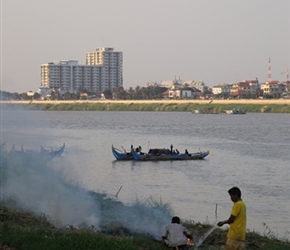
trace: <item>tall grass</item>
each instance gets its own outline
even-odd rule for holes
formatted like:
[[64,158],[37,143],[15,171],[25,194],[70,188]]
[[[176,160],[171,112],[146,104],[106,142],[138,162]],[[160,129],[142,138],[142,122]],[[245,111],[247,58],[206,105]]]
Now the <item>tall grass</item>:
[[32,103],[30,104],[6,104],[4,108],[20,107],[25,107],[32,110],[60,111],[127,111],[150,111],[159,112],[157,111],[170,112],[174,111],[181,112],[192,112],[195,110],[203,110],[212,112],[219,113],[224,110],[240,109],[248,113],[290,113],[290,105],[284,104],[266,104],[268,105],[260,104],[216,104],[212,103],[208,104],[188,103],[145,103],[91,103],[71,103],[41,104],[37,103],[37,104]]
[[[154,238],[149,235],[141,234],[134,235],[129,232],[117,230],[118,231],[103,232],[94,230],[92,227],[82,229],[68,226],[64,228],[57,228],[49,222],[49,219],[43,215],[36,215],[26,211],[18,210],[9,208],[0,203],[0,243],[10,247],[10,249],[25,250],[69,250],[73,249],[78,250],[103,249],[110,250],[116,249],[137,250],[147,250],[164,249],[159,240]],[[267,237],[267,235],[263,236],[253,231],[247,231],[246,249],[251,250],[263,249],[264,250],[290,250],[290,243],[286,240],[281,240],[273,236]],[[215,250],[220,249],[225,244],[227,231],[217,228],[205,240],[200,248],[206,250]],[[198,222],[190,221],[182,221],[182,224],[186,226],[193,235],[195,240],[202,236],[205,232],[213,226],[207,223],[203,224]],[[148,207],[148,200],[156,206],[167,209],[168,204],[163,204],[161,200],[151,199],[144,201],[137,200],[133,206],[143,207],[145,202],[145,207]]]

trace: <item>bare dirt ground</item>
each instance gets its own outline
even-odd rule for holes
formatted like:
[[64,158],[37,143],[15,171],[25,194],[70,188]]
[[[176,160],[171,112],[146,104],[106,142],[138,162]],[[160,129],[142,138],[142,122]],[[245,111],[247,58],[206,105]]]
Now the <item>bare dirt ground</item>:
[[258,105],[269,104],[290,105],[290,99],[260,99],[262,100],[253,99],[247,100],[249,99],[240,99],[238,100],[183,100],[69,100],[61,101],[57,100],[49,101],[45,100],[45,101],[36,100],[30,101],[0,101],[0,103],[23,104],[28,104],[32,103],[37,104],[45,104],[76,103],[116,103],[129,104],[133,103],[140,104],[145,103],[143,104],[161,103],[165,104],[170,103],[176,103],[181,104],[186,103],[207,104],[207,103],[220,104],[260,104]]

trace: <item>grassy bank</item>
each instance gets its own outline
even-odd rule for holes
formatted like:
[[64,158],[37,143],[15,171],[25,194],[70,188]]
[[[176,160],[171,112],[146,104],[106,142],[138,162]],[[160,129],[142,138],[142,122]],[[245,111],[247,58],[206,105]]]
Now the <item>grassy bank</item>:
[[131,102],[127,101],[127,102],[60,102],[48,102],[4,103],[1,104],[1,108],[5,109],[18,108],[27,108],[31,110],[58,111],[150,111],[159,112],[157,111],[168,112],[172,111],[181,112],[192,112],[195,110],[203,110],[209,113],[219,113],[224,110],[239,109],[249,113],[290,113],[290,103],[258,103],[228,103],[188,102],[173,101],[169,102],[153,102],[155,101],[147,102]]
[[[80,229],[75,227],[57,228],[50,223],[45,216],[37,216],[27,212],[8,208],[2,204],[0,207],[0,217],[1,221],[0,226],[0,249],[28,250],[70,250],[75,249],[79,250],[100,249],[113,250],[117,249],[122,250],[150,250],[165,249],[159,240],[154,239],[148,235],[134,235],[127,231],[114,228],[110,231],[106,233],[94,230],[93,228]],[[252,250],[256,249],[271,250],[283,250],[290,249],[290,243],[285,240],[279,240],[269,233],[268,235],[262,236],[254,232],[248,232],[246,243],[247,249]],[[200,248],[205,250],[210,249],[214,250],[221,249],[221,246],[225,243],[226,231],[218,228],[206,239]],[[183,223],[191,231],[194,236],[198,235],[202,235],[211,228],[211,225],[196,223],[188,221]]]

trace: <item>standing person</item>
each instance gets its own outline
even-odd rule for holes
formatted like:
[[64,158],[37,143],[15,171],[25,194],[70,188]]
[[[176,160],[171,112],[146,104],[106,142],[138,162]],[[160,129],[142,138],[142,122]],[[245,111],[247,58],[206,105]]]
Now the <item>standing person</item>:
[[180,218],[176,216],[173,216],[171,224],[167,224],[164,228],[162,236],[162,242],[169,247],[170,247],[177,250],[184,250],[188,249],[188,248],[187,242],[189,238],[191,240],[191,244],[193,244],[192,240],[193,238],[191,234],[187,228],[180,224]]
[[228,192],[232,201],[234,202],[229,219],[222,221],[218,222],[217,226],[221,227],[225,224],[229,224],[230,226],[227,235],[227,241],[224,249],[227,250],[241,250],[245,248],[245,244],[244,243],[246,235],[246,222],[247,218],[246,213],[246,206],[245,202],[241,199],[241,192],[239,188],[238,187],[234,187],[230,189],[229,188]]

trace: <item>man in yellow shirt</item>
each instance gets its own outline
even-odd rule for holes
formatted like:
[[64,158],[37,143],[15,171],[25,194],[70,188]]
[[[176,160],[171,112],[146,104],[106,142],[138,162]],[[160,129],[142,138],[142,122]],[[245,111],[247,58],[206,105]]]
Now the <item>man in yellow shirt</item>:
[[228,192],[233,202],[234,202],[231,213],[229,219],[223,221],[219,221],[217,225],[221,227],[225,224],[229,224],[230,226],[227,235],[227,240],[226,245],[224,249],[227,250],[241,250],[245,248],[245,244],[244,243],[246,236],[246,222],[247,218],[246,213],[246,205],[242,199],[241,198],[241,192],[239,188],[238,187],[234,187],[228,190]]

